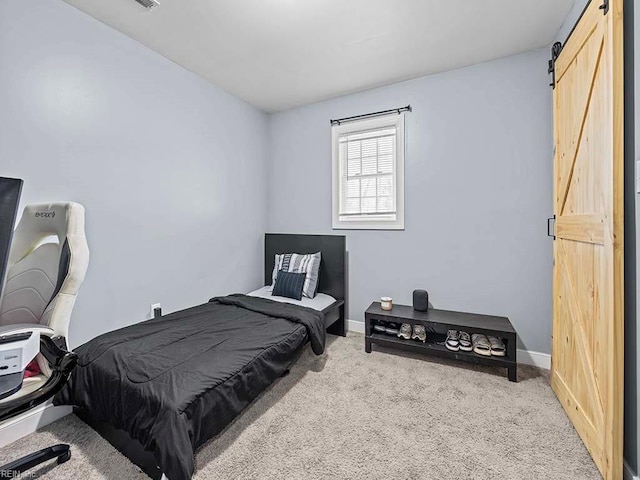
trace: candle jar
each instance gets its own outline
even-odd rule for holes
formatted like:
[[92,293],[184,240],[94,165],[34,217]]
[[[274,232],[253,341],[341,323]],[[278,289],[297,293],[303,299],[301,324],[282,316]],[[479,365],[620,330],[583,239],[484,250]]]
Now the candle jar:
[[393,306],[392,299],[391,297],[381,297],[380,301],[382,310],[388,311],[392,310]]

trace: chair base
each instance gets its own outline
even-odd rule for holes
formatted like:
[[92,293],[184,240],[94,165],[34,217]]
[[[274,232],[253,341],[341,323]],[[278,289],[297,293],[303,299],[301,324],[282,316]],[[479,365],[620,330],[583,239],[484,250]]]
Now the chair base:
[[24,472],[41,464],[57,457],[57,464],[62,464],[69,460],[71,456],[70,446],[66,444],[59,444],[38,451],[23,457],[0,467],[0,478],[18,478]]

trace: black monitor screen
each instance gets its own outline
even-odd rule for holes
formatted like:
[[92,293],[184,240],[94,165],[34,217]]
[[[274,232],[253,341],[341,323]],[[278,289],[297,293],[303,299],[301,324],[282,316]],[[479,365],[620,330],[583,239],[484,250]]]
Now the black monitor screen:
[[2,290],[4,285],[11,241],[18,210],[23,181],[18,179],[0,177],[0,302],[2,298]]

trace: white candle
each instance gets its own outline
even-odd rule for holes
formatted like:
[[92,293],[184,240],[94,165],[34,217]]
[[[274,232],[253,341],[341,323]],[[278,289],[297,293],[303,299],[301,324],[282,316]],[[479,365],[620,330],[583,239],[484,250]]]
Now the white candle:
[[392,299],[391,297],[381,297],[381,309],[384,310],[392,310],[393,306]]

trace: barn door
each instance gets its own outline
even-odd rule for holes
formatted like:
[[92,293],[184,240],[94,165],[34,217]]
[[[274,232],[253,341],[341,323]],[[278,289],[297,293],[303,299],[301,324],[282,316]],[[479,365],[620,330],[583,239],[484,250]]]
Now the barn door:
[[552,387],[602,474],[606,480],[622,478],[623,391],[623,95],[622,0],[592,1],[555,60],[554,115],[555,130],[554,191],[555,235],[554,248],[552,369],[550,374]]

